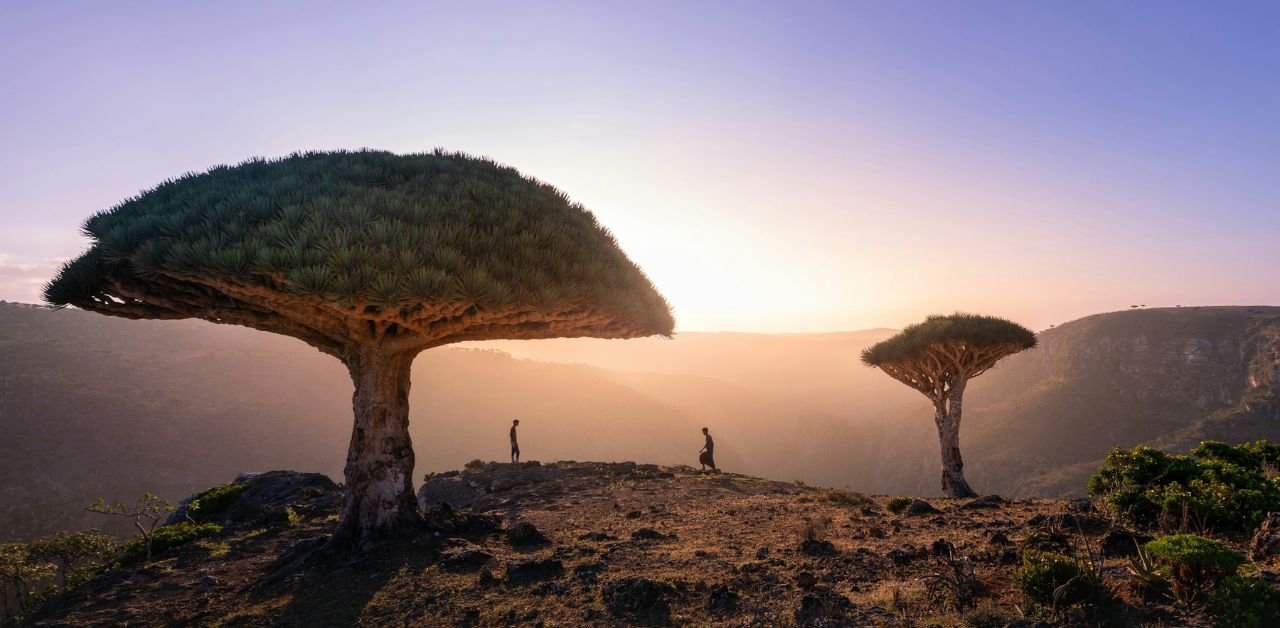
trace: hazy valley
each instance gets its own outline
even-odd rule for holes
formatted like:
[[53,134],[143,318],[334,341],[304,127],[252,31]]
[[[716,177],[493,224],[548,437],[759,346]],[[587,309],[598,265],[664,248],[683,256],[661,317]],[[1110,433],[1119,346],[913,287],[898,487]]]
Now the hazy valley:
[[[427,351],[414,364],[410,427],[417,456],[416,474],[459,468],[470,459],[505,459],[505,426],[519,416],[526,459],[537,460],[633,460],[663,464],[693,464],[704,425],[717,437],[719,463],[728,470],[774,479],[850,488],[864,493],[937,495],[937,450],[929,405],[919,395],[858,361],[859,352],[890,330],[824,334],[678,334],[673,340],[508,342]],[[193,322],[135,322],[5,303],[0,308],[0,525],[5,540],[104,523],[79,510],[97,497],[126,500],[148,489],[175,501],[195,490],[228,481],[241,472],[285,468],[321,472],[339,480],[350,430],[350,381],[340,363],[296,341],[244,329]],[[1271,437],[1280,418],[1280,307],[1131,310],[1089,317],[1041,333],[1039,348],[1014,356],[973,383],[962,433],[967,471],[976,489],[1008,496],[1052,496],[1082,493],[1085,481],[1109,447],[1151,443],[1181,451],[1207,437],[1234,442]]]

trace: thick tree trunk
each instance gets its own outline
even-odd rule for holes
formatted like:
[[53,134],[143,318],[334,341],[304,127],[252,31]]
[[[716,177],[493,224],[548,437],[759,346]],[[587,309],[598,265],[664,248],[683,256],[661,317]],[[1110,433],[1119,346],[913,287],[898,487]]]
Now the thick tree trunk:
[[963,476],[963,463],[959,447],[959,431],[961,419],[963,391],[965,383],[963,382],[951,389],[948,402],[935,402],[935,422],[937,426],[940,444],[942,464],[941,489],[948,498],[976,497],[977,493],[970,488]]
[[341,519],[330,546],[356,546],[378,538],[403,534],[417,529],[421,519],[411,483],[415,459],[408,430],[408,398],[413,354],[387,354],[371,348],[357,352],[346,360],[354,383],[353,406],[355,420],[345,470],[345,503]]

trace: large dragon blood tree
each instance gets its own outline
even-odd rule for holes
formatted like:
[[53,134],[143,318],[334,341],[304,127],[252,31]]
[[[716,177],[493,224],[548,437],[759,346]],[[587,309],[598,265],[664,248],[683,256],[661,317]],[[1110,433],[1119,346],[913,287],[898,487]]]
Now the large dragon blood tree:
[[862,353],[862,360],[867,366],[879,368],[890,376],[924,394],[933,403],[942,459],[942,490],[947,497],[971,497],[976,495],[965,480],[959,445],[959,432],[964,391],[969,380],[987,371],[1004,357],[1037,346],[1035,333],[1003,318],[965,314],[946,316],[928,316],[924,322],[910,325],[894,336],[872,346]]
[[352,545],[414,527],[420,518],[412,488],[414,456],[407,427],[411,362],[424,349],[467,340],[573,337],[626,338],[672,334],[674,321],[667,302],[591,213],[554,188],[491,161],[443,152],[407,155],[364,151],[296,154],[279,160],[253,160],[175,179],[87,219],[83,229],[93,244],[44,288],[47,302],[133,319],[201,319],[292,336],[344,362],[354,383],[354,425],[345,470],[345,506],[331,545]]

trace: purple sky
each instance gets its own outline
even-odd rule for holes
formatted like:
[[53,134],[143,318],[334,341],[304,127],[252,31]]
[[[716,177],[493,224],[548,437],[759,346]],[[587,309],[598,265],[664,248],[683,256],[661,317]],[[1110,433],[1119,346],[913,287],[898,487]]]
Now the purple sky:
[[78,227],[85,217],[172,176],[222,163],[307,149],[375,147],[406,153],[440,147],[487,155],[555,184],[596,212],[672,302],[682,330],[804,331],[902,326],[927,314],[961,309],[1009,316],[1036,328],[1127,305],[1280,303],[1280,2],[1151,2],[525,3],[5,3],[0,9],[0,299],[32,301],[56,262],[83,249]]

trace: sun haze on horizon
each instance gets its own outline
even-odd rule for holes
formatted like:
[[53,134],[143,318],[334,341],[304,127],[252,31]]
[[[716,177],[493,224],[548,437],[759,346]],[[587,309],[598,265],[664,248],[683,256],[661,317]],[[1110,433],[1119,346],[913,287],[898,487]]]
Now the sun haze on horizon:
[[1058,5],[981,2],[962,5],[818,4],[802,7],[659,3],[627,7],[566,3],[487,9],[394,2],[372,10],[285,2],[268,6],[46,3],[0,7],[0,76],[6,77],[0,132],[8,149],[0,161],[0,299],[33,302],[59,261],[84,249],[77,228],[86,217],[173,176],[255,156],[281,156],[297,150],[365,147],[413,153],[440,147],[491,157],[556,186],[594,212],[673,305],[680,331],[796,332],[901,327],[932,313],[970,311],[996,314],[1039,329],[1084,315],[1129,307],[1276,303],[1280,261],[1280,177],[1280,42],[1280,5],[1245,2],[1226,7],[1164,2],[1154,8],[1092,2]]

